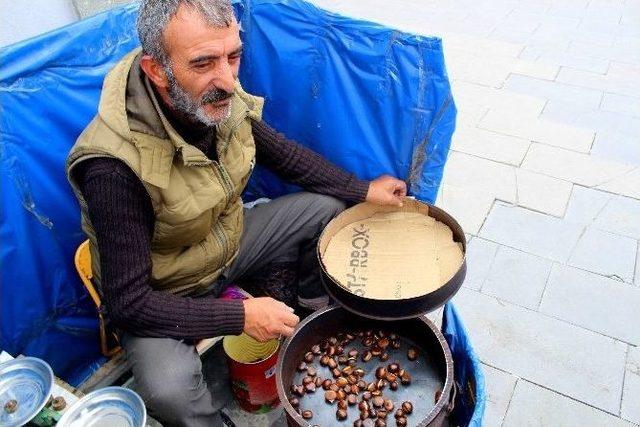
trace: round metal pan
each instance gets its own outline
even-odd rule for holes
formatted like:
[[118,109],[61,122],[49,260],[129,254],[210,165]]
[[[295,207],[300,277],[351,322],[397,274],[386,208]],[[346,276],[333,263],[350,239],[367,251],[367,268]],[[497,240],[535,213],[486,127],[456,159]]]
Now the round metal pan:
[[[389,350],[390,357],[388,361],[382,363],[377,357],[365,363],[358,359],[358,366],[364,368],[366,372],[364,380],[368,382],[373,380],[376,367],[383,366],[396,361],[413,376],[409,386],[401,386],[395,391],[385,390],[384,394],[396,403],[396,410],[403,401],[411,401],[414,406],[413,412],[408,418],[408,426],[440,426],[450,407],[449,397],[453,386],[453,362],[449,348],[441,332],[425,317],[388,322],[372,320],[355,316],[342,308],[333,306],[313,313],[298,326],[293,336],[285,340],[281,349],[276,374],[278,393],[284,408],[289,426],[305,426],[309,425],[328,426],[352,426],[359,414],[357,407],[349,407],[347,420],[341,421],[336,420],[336,404],[330,405],[324,401],[324,391],[321,387],[314,393],[305,394],[300,400],[300,409],[310,409],[314,415],[312,419],[306,421],[289,402],[291,384],[301,384],[304,374],[298,372],[296,368],[312,345],[320,343],[324,339],[341,332],[345,333],[364,329],[383,330],[397,333],[402,339],[402,347],[397,350]],[[317,358],[310,364],[317,368],[318,375],[324,378],[332,378],[328,368],[320,366]],[[419,349],[419,358],[415,361],[409,361],[406,354],[410,345]],[[347,351],[355,347],[361,354],[364,347],[358,338],[344,348]],[[394,424],[393,412],[387,419],[389,425]],[[436,391],[441,391],[442,396],[436,403],[435,398]]]
[[[53,371],[47,363],[40,359],[32,357],[25,357],[11,360],[0,364],[0,426],[10,427],[15,426],[22,426],[36,416],[45,405],[50,396],[54,378]],[[14,413],[8,413],[4,408],[5,404],[11,400],[16,400],[17,407]]]
[[142,427],[146,425],[146,409],[140,396],[132,390],[126,388],[113,386],[99,389],[85,396],[67,409],[57,424],[58,427]]
[[[455,275],[448,281],[432,292],[417,297],[401,299],[374,299],[354,294],[335,280],[327,271],[320,252],[320,244],[317,253],[321,270],[322,281],[329,295],[348,310],[360,316],[383,320],[397,320],[413,318],[432,311],[443,305],[456,294],[463,282],[466,274],[466,254],[467,246],[465,234],[462,228],[453,217],[443,210],[430,204],[413,200],[407,199],[405,203],[420,204],[428,206],[428,215],[449,226],[452,230],[454,241],[462,243],[463,249],[463,261]],[[331,221],[320,237],[321,241],[331,225]],[[346,211],[336,217],[332,222],[337,221]]]

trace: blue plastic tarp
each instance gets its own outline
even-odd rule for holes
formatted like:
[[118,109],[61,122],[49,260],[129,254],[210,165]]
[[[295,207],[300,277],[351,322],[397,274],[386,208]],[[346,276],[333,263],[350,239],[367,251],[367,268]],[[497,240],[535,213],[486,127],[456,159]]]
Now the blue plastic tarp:
[[445,305],[443,314],[442,331],[449,345],[454,362],[454,377],[457,389],[456,403],[450,419],[450,425],[457,426],[482,427],[486,400],[485,382],[480,362],[475,353],[461,318],[453,304],[449,303]]
[[[36,356],[47,360],[59,376],[77,385],[103,362],[99,351],[95,310],[76,275],[72,258],[78,244],[85,238],[80,228],[78,206],[64,175],[64,160],[72,144],[96,111],[103,77],[121,57],[138,45],[135,29],[137,6],[121,7],[0,51],[0,151],[2,188],[0,214],[0,348],[12,353]],[[366,180],[385,173],[408,180],[412,195],[431,202],[435,200],[454,127],[456,113],[445,69],[440,39],[411,35],[375,24],[333,15],[300,0],[246,0],[235,2],[245,43],[240,79],[246,90],[266,98],[265,120],[286,135],[310,147]],[[248,198],[263,195],[272,197],[294,190],[263,170],[255,171]]]

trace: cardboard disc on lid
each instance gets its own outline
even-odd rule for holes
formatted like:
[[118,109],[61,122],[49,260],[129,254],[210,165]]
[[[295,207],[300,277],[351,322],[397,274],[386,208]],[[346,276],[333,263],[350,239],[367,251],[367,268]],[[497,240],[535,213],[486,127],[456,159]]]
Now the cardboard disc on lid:
[[329,223],[319,239],[318,253],[324,285],[331,296],[347,309],[362,316],[379,319],[396,320],[419,316],[440,307],[458,291],[466,275],[466,240],[463,230],[452,217],[440,208],[407,198],[401,208],[362,203],[344,211]]

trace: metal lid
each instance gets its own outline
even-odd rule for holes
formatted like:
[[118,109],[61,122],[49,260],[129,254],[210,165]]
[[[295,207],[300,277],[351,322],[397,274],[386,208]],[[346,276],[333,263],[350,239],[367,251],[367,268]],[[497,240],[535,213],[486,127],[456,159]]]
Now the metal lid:
[[57,424],[58,427],[143,427],[146,423],[146,410],[143,402],[139,395],[132,390],[121,387],[107,387],[95,391],[87,395],[67,409]]
[[[40,359],[32,357],[25,357],[8,361],[0,364],[0,425],[10,427],[24,425],[38,414],[45,405],[49,398],[53,384],[53,371],[47,363]],[[15,411],[7,410],[6,406],[15,402]]]

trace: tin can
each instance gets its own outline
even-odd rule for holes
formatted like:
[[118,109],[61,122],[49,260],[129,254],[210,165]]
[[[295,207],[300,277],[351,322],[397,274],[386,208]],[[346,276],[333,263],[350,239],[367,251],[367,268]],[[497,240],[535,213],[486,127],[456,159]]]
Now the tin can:
[[232,392],[234,398],[243,410],[253,413],[263,413],[268,412],[279,405],[279,399],[276,384],[276,379],[275,375],[278,358],[279,340],[275,339],[265,342],[259,342],[244,333],[238,336],[226,336],[223,341],[223,347],[226,353]]

